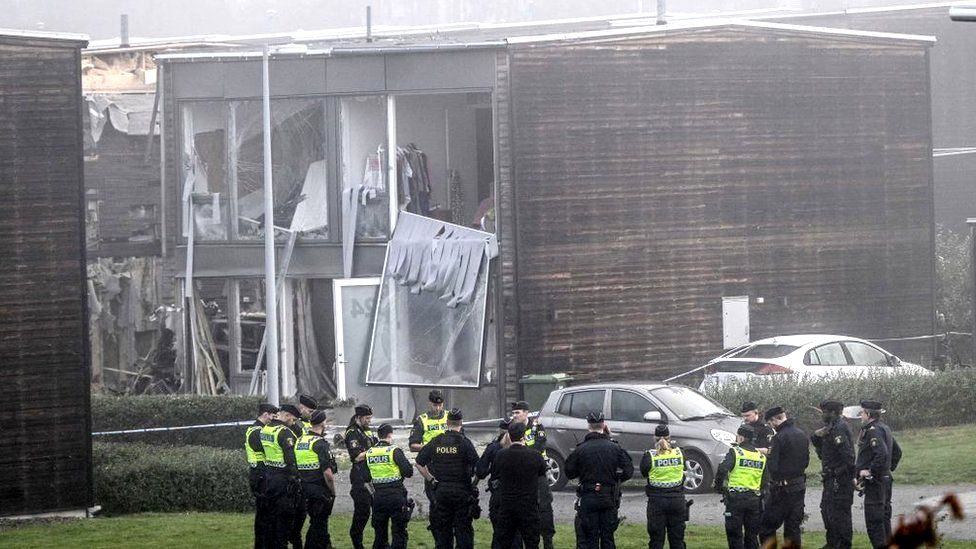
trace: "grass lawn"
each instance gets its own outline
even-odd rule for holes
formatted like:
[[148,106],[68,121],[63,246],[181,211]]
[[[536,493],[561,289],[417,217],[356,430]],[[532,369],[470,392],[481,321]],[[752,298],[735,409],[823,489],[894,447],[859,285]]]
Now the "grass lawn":
[[[962,425],[958,426],[895,432],[895,436],[903,452],[903,459],[894,475],[897,484],[921,484],[930,485],[953,484],[964,482],[976,483],[976,425]],[[807,472],[812,484],[819,484],[820,462],[811,446],[811,462]],[[856,445],[857,430],[854,433]],[[855,423],[851,428],[858,428]]]
[[[50,523],[0,527],[0,548],[62,548],[157,547],[167,546],[217,548],[231,547],[242,548],[252,544],[252,515],[225,513],[190,513],[186,514],[147,514],[54,522]],[[723,530],[711,527],[690,526],[686,538],[687,547],[699,549],[717,549],[727,547]],[[625,524],[617,531],[617,546],[622,549],[642,549],[647,547],[647,535],[643,524]],[[429,549],[434,547],[432,539],[426,528],[426,521],[418,519],[410,523],[410,548]],[[338,549],[350,548],[347,533],[350,519],[349,515],[336,515],[330,522],[334,546]],[[555,546],[563,549],[575,547],[575,538],[570,524],[558,524]],[[491,529],[486,519],[476,521],[476,547],[489,548]],[[804,539],[805,545],[820,547],[824,542],[823,533],[807,533]],[[976,542],[949,541],[943,546],[948,549],[976,548]],[[855,547],[869,547],[865,536],[855,536]],[[367,527],[366,544],[368,548],[372,541],[372,529]]]

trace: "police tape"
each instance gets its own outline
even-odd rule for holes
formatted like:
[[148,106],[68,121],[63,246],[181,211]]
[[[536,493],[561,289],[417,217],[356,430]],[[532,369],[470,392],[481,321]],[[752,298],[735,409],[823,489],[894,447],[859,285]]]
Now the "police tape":
[[[143,428],[94,432],[90,434],[93,436],[99,436],[120,435],[175,431],[228,427],[235,427],[251,425],[255,420],[242,420],[240,421],[182,426],[162,427]],[[393,425],[393,430],[403,430],[410,429],[413,425]],[[327,426],[331,429],[336,429],[338,426],[334,424]],[[472,424],[481,422],[471,422]]]

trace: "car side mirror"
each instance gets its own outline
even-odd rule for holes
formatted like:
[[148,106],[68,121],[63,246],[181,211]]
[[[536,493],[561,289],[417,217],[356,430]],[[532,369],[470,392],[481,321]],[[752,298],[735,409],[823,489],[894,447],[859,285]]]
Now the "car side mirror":
[[648,411],[643,415],[643,419],[645,422],[664,423],[666,422],[666,420],[660,411]]
[[888,360],[890,366],[897,367],[901,366],[902,365],[900,360],[897,356],[891,355]]

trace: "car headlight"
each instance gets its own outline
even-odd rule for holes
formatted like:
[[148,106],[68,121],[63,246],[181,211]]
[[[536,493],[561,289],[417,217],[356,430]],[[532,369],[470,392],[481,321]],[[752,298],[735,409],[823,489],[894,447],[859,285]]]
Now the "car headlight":
[[716,429],[711,429],[710,433],[713,439],[717,441],[725,444],[730,446],[736,442],[736,438],[734,434],[730,432],[724,430]]

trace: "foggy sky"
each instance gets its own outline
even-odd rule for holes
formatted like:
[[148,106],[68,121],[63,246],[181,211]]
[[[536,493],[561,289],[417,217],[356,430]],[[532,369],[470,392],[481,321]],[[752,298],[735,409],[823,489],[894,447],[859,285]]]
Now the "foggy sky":
[[[372,5],[375,25],[430,25],[463,22],[509,22],[635,13],[643,6],[645,12],[654,12],[657,0],[0,0],[0,28],[86,33],[94,40],[119,37],[119,15],[125,12],[130,17],[130,36],[152,38],[208,34],[247,34],[360,26],[365,24],[365,6]],[[833,11],[847,8],[907,4],[912,0],[668,0],[668,11],[687,13],[783,8],[817,11]]]

